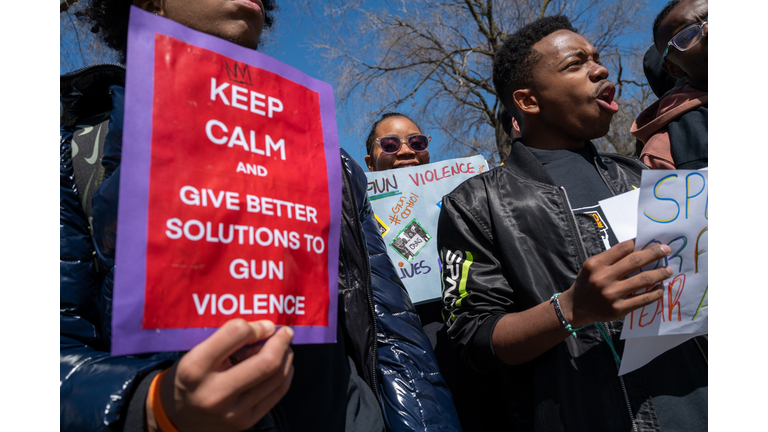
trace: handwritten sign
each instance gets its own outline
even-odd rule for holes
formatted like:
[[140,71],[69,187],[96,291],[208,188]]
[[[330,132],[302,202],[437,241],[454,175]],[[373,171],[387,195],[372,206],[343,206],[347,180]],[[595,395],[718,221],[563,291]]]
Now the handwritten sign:
[[248,320],[265,319],[295,328],[294,343],[335,342],[337,274],[340,216],[340,161],[331,87],[260,53],[190,29],[172,21],[131,8],[124,128],[113,322],[113,354],[191,349],[229,319],[240,317]]
[[663,295],[660,300],[630,313],[625,318],[621,339],[665,337],[657,340],[643,341],[642,346],[664,344],[664,350],[657,350],[654,356],[645,356],[645,362],[638,362],[630,358],[626,365],[623,357],[621,372],[623,374],[643,365],[665,350],[669,349],[696,335],[707,334],[708,328],[708,172],[685,170],[652,170],[643,172],[637,207],[637,228],[636,251],[661,244],[668,244],[673,252],[669,256],[642,269],[644,271],[666,266],[672,267],[673,275],[661,283]]
[[489,169],[482,155],[467,158],[455,159],[414,167],[378,172],[366,173],[368,181],[368,194],[390,257],[413,302],[418,303],[437,299],[441,297],[440,262],[434,237],[437,231],[437,223],[443,196],[448,194],[457,186],[467,179]]

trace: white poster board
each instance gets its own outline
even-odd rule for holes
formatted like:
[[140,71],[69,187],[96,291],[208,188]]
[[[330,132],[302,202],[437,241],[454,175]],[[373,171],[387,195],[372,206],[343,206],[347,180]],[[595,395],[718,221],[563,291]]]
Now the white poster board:
[[708,334],[708,172],[688,170],[644,170],[640,189],[601,202],[611,226],[623,223],[629,228],[620,235],[617,229],[617,240],[623,241],[633,237],[628,220],[636,220],[636,251],[657,244],[668,244],[673,252],[667,257],[642,269],[649,270],[663,266],[670,266],[673,270],[672,276],[661,283],[665,293],[660,300],[630,313],[625,318],[621,338],[626,340],[619,374],[622,375],[643,366],[660,354],[695,336]]
[[448,160],[414,167],[366,173],[368,181],[368,195],[382,235],[387,246],[387,252],[409,294],[411,301],[415,304],[440,298],[442,292],[440,273],[441,265],[436,245],[437,224],[443,196],[448,194],[456,187],[469,178],[489,169],[483,156],[478,156]]

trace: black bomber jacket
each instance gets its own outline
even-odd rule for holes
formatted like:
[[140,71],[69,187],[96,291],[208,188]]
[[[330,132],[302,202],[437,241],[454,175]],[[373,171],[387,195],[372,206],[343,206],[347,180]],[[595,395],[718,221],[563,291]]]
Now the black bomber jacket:
[[[495,325],[505,314],[523,311],[549,300],[552,295],[571,287],[585,259],[605,250],[594,218],[573,213],[569,204],[567,187],[557,187],[544,168],[520,140],[515,140],[508,158],[502,166],[467,180],[444,198],[439,219],[437,240],[442,262],[444,316],[449,338],[468,367],[466,373],[484,373],[492,378],[494,393],[488,401],[504,407],[481,414],[493,416],[495,425],[513,430],[584,430],[601,431],[658,430],[659,426],[651,396],[657,397],[659,385],[649,385],[653,380],[666,378],[648,372],[663,369],[673,375],[669,382],[679,386],[669,392],[685,395],[702,388],[705,402],[707,385],[706,338],[687,342],[663,354],[651,363],[655,365],[618,377],[618,367],[609,346],[593,324],[578,332],[578,339],[568,338],[532,361],[516,366],[507,366],[494,355],[491,339]],[[616,155],[600,155],[589,142],[594,165],[612,194],[617,195],[640,186],[641,171],[648,168],[635,159]],[[621,354],[624,342],[619,339],[623,320],[605,323],[617,353]],[[706,422],[706,401],[703,407]]]

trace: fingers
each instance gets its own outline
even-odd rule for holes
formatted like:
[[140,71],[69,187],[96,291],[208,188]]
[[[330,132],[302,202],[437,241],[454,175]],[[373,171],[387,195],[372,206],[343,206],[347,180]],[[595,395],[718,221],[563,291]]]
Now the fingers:
[[592,264],[599,267],[601,266],[612,265],[633,252],[635,243],[634,239],[619,243],[607,250],[595,256],[586,261],[592,261]]
[[620,317],[626,316],[626,314],[632,311],[655,302],[659,300],[664,295],[664,290],[663,285],[659,284],[652,287],[646,292],[624,299],[617,302],[617,306],[623,310]]
[[289,348],[277,370],[255,385],[247,389],[241,393],[238,399],[237,404],[239,410],[248,411],[252,411],[256,405],[267,399],[276,392],[280,393],[280,398],[286,392],[293,375],[293,351]]
[[270,392],[279,385],[282,379],[274,377],[285,377],[287,369],[292,365],[293,357],[293,351],[289,348],[294,334],[290,327],[284,327],[266,341],[256,354],[242,361],[221,376],[222,384],[232,389],[233,394],[243,393],[255,387],[267,386]]
[[265,320],[248,323],[242,319],[234,319],[227,322],[212,335],[187,353],[187,362],[196,366],[194,373],[203,374],[215,370],[232,354],[245,345],[252,344],[270,337],[275,332],[275,326],[271,321]]
[[[625,294],[625,297],[617,301],[617,306],[627,312],[644,306],[658,300],[663,294],[663,286],[662,281],[670,277],[674,273],[670,267],[664,267],[662,268],[643,272],[625,280],[622,284],[622,290]],[[645,288],[644,292],[632,295],[634,292]]]
[[612,266],[613,273],[617,279],[622,279],[634,272],[650,264],[663,259],[671,253],[671,248],[667,245],[661,245],[650,247],[644,250],[634,252],[626,256]]

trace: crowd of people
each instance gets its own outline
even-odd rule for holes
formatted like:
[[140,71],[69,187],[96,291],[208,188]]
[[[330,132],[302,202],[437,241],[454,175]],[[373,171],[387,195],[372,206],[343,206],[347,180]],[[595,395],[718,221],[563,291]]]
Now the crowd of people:
[[[644,66],[648,81],[659,100],[641,113],[630,131],[638,138],[636,157],[598,153],[591,141],[606,135],[617,107],[613,83],[594,46],[562,15],[542,17],[508,36],[493,62],[492,81],[503,106],[502,121],[513,147],[503,165],[468,180],[443,198],[436,239],[445,274],[457,265],[461,282],[455,289],[444,284],[442,300],[414,307],[387,254],[367,196],[364,170],[342,149],[342,224],[340,245],[337,344],[291,345],[293,329],[266,321],[231,320],[190,351],[111,357],[111,319],[124,106],[125,68],[119,65],[94,66],[62,77],[60,204],[60,426],[65,431],[444,431],[505,430],[674,431],[707,429],[707,337],[696,337],[663,354],[636,371],[618,377],[623,317],[630,311],[657,301],[663,294],[659,287],[634,296],[636,290],[659,283],[672,273],[668,266],[635,274],[637,270],[670,254],[666,244],[634,252],[634,241],[618,242],[612,231],[596,226],[605,219],[598,201],[639,187],[644,169],[695,169],[707,166],[707,0],[671,0],[657,16]],[[257,49],[263,28],[272,26],[273,0],[248,1],[208,0],[93,0],[81,17],[101,29],[99,36],[125,58],[130,5],[248,48]],[[366,140],[365,164],[371,172],[430,164],[430,137],[403,113],[387,113],[374,123]],[[82,126],[104,128],[103,148],[95,153],[73,150],[73,135]],[[98,154],[101,163],[88,175],[89,154]]]

